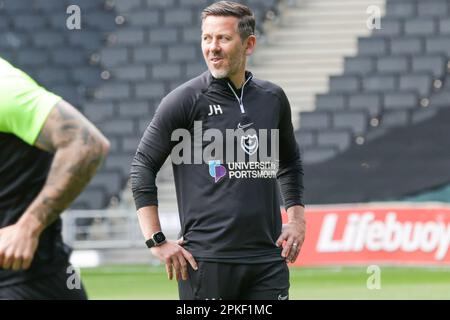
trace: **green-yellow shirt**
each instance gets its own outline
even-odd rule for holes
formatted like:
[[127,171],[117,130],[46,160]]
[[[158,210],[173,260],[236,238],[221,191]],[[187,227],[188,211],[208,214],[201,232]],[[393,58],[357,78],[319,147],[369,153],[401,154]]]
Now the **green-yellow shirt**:
[[50,112],[57,102],[61,100],[60,97],[46,90],[35,82],[32,78],[3,59],[0,57],[0,132],[14,134],[27,143],[33,145],[43,126]]

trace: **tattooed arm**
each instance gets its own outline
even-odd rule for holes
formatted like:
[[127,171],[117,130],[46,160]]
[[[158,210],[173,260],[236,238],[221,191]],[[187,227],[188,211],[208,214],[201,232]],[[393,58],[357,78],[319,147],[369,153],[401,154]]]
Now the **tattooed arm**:
[[25,220],[29,215],[36,219],[41,230],[53,222],[63,210],[65,210],[84,188],[93,176],[109,150],[109,143],[96,127],[67,102],[61,101],[50,114],[35,144],[38,148],[55,153],[46,183],[42,191],[26,211],[23,217]]
[[61,101],[54,107],[44,125],[35,143],[36,147],[55,154],[45,185],[36,198],[26,210],[17,223],[13,225],[0,230],[0,267],[7,269],[27,269],[30,265],[38,243],[39,236],[45,228],[58,218],[58,217],[80,193],[88,183],[107,154],[109,149],[109,142],[94,125],[89,122],[86,118],[67,102]]

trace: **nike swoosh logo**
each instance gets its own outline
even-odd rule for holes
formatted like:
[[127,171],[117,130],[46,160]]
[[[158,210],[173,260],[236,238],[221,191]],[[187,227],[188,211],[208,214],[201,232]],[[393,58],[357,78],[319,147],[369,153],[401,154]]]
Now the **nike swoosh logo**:
[[249,127],[253,125],[253,123],[248,123],[250,124],[241,125],[239,122],[237,128],[240,129],[244,129]]
[[282,296],[283,295],[278,295],[278,300],[287,300],[288,299],[288,295]]

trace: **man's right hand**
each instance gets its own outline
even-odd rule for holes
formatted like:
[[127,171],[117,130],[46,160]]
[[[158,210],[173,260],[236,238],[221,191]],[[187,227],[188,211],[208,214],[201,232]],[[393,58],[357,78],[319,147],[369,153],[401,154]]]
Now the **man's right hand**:
[[197,264],[192,254],[182,247],[182,240],[180,241],[169,241],[159,246],[153,247],[150,249],[153,255],[155,256],[166,265],[166,270],[169,280],[173,279],[174,270],[175,270],[176,280],[188,280],[187,262],[191,265],[194,270],[198,270]]
[[33,218],[26,220],[22,218],[17,223],[0,229],[0,269],[11,269],[15,271],[23,269],[28,269],[30,266],[38,244],[40,234],[42,230],[35,228],[36,224],[32,224],[39,220]]

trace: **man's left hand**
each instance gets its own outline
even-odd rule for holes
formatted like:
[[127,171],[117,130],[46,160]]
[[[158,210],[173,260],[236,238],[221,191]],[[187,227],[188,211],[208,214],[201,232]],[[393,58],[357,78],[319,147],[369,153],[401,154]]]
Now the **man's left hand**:
[[289,222],[282,226],[282,232],[276,243],[277,246],[279,247],[283,245],[283,249],[281,255],[287,260],[285,261],[293,263],[297,258],[303,244],[305,236],[306,226],[304,219],[299,220],[301,221]]

